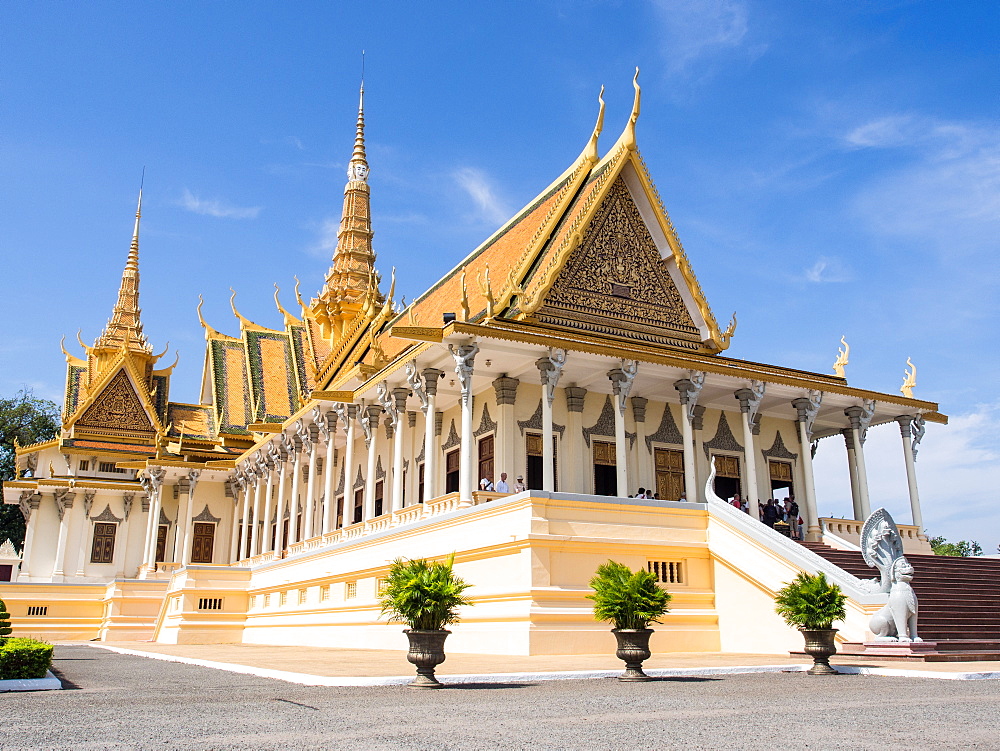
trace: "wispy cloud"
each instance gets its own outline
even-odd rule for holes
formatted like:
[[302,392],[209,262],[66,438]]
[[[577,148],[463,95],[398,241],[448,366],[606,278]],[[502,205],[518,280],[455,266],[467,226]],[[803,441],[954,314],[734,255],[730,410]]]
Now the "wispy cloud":
[[660,20],[663,31],[663,51],[667,58],[670,70],[675,73],[685,71],[698,59],[736,48],[744,44],[749,30],[747,4],[736,0],[653,0],[653,7]]
[[844,141],[852,148],[899,150],[910,155],[903,166],[885,173],[860,192],[855,201],[855,208],[877,233],[930,241],[949,254],[963,254],[984,250],[995,251],[997,235],[1000,231],[1000,128],[910,115],[895,115],[875,119],[854,128],[845,134]]
[[194,213],[219,218],[246,219],[256,218],[263,207],[238,207],[216,199],[201,199],[189,190],[185,189],[179,203],[184,208]]
[[806,281],[813,283],[837,283],[849,281],[851,277],[848,269],[838,259],[822,256],[821,255],[812,266],[804,270],[804,277]]
[[502,199],[497,196],[496,190],[486,175],[480,170],[470,167],[464,167],[453,171],[452,176],[456,183],[472,200],[476,207],[478,214],[485,223],[500,224],[511,218],[512,211]]
[[307,249],[309,254],[318,258],[331,258],[337,246],[338,237],[337,236],[339,230],[340,222],[339,218],[328,217],[323,219],[320,225],[316,241]]

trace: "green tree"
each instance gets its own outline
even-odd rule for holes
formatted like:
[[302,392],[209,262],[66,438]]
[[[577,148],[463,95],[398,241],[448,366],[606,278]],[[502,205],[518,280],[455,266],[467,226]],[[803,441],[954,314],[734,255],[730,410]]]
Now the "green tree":
[[929,539],[934,554],[944,556],[966,557],[981,556],[983,553],[981,545],[976,540],[968,541],[963,540],[953,543],[948,541],[942,536],[937,536]]
[[[10,398],[0,398],[0,482],[16,478],[15,441],[23,446],[51,439],[60,427],[60,409],[54,402],[35,397],[31,389],[23,388]],[[0,502],[0,543],[9,538],[18,549],[23,545],[25,525],[20,509],[14,505],[6,505]]]

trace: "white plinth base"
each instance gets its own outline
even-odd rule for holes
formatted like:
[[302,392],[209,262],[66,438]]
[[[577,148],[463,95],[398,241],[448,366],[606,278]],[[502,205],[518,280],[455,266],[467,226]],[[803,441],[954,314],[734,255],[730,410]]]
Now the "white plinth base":
[[45,677],[40,679],[22,679],[0,680],[0,692],[57,690],[63,688],[60,680],[54,676],[52,672],[48,671]]

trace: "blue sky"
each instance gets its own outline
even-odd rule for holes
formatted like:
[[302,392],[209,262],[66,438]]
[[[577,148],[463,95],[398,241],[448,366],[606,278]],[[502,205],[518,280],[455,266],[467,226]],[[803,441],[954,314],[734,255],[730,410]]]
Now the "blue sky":
[[[232,285],[242,314],[264,325],[278,325],[271,286],[278,281],[290,306],[294,274],[312,295],[328,266],[351,147],[362,49],[366,50],[366,107],[376,247],[385,276],[396,265],[399,292],[411,300],[560,173],[582,148],[594,123],[598,88],[607,85],[606,148],[628,119],[633,66],[642,67],[643,104],[638,144],[719,320],[738,310],[740,324],[730,355],[827,373],[843,334],[851,345],[850,384],[896,393],[908,356],[918,365],[917,396],[936,401],[953,418],[950,427],[930,426],[918,463],[926,526],[935,534],[980,540],[991,553],[1000,540],[998,348],[997,239],[1000,235],[1000,7],[993,3],[666,0],[643,2],[522,2],[518,3],[6,3],[0,11],[0,242],[6,269],[0,284],[8,322],[0,336],[0,393],[26,385],[60,402],[64,369],[59,338],[93,340],[111,311],[128,246],[140,171],[146,167],[141,269],[144,322],[155,347],[169,343],[182,354],[170,395],[177,401],[197,400],[204,342],[194,308],[203,293],[205,317],[219,331],[238,330],[227,303]],[[898,433],[892,426],[871,431],[872,494],[908,522]],[[826,440],[818,455],[820,513],[846,515],[849,505],[842,447]]]

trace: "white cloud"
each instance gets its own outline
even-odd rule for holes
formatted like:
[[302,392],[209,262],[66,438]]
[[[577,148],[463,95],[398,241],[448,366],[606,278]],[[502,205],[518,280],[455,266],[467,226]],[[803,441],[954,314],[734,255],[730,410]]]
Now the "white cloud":
[[[995,553],[1000,542],[1000,450],[996,449],[995,437],[1000,431],[1000,402],[978,406],[973,412],[952,417],[948,426],[928,424],[926,436],[920,446],[916,466],[924,525],[930,535],[942,535],[953,541],[974,539],[982,543],[985,553]],[[900,433],[896,423],[871,428],[864,448],[872,507],[885,506],[899,523],[911,524],[911,517]],[[815,460],[815,477],[820,515],[853,516],[846,453],[842,439],[832,437],[821,441]]]
[[743,44],[748,32],[748,11],[745,3],[734,0],[654,0],[653,6],[660,19],[663,30],[663,50],[668,60],[668,66],[674,72],[684,71],[697,59],[739,47]]
[[464,167],[456,170],[451,174],[457,184],[473,201],[482,220],[491,224],[499,225],[507,221],[512,215],[512,211],[503,200],[496,195],[496,190],[486,175],[480,170],[469,167]]
[[202,199],[195,195],[190,190],[185,189],[179,203],[184,208],[194,213],[219,218],[226,218],[241,219],[256,218],[263,207],[238,207],[219,200]]
[[997,237],[1000,232],[1000,129],[972,123],[954,122],[907,115],[882,117],[857,127],[844,136],[845,142],[853,148],[902,150],[910,152],[911,157],[903,166],[889,171],[873,181],[854,200],[855,209],[876,233],[885,235],[933,242],[938,250],[952,256],[984,250],[995,254]]
[[837,259],[821,256],[816,261],[812,266],[804,270],[804,277],[806,281],[814,283],[837,283],[849,281],[851,276],[847,268]]
[[340,218],[328,217],[322,221],[317,240],[308,250],[311,255],[321,258],[331,258],[336,249],[338,240],[338,233],[340,226]]

